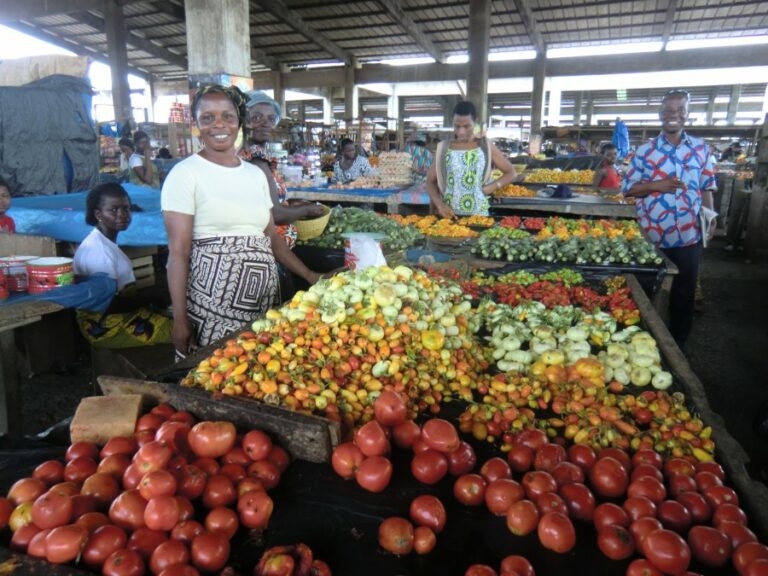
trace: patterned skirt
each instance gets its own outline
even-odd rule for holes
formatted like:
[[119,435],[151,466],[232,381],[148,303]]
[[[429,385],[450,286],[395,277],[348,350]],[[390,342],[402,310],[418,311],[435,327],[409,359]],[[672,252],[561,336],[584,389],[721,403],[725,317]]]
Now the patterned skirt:
[[190,269],[187,293],[187,313],[194,327],[198,345],[204,346],[242,328],[279,303],[278,294],[278,270],[272,251],[270,238],[253,236],[239,237],[216,237],[193,241],[190,259]]

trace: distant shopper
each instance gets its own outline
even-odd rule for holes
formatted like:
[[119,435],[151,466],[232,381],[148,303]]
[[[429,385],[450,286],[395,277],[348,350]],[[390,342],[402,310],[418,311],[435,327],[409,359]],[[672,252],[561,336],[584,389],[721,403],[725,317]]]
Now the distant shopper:
[[[650,142],[639,146],[627,172],[623,185],[624,195],[637,198],[636,207],[639,224],[647,238],[661,249],[678,267],[679,273],[674,277],[670,299],[670,331],[680,346],[685,342],[690,332],[694,310],[694,299],[702,240],[698,216],[703,206],[713,209],[712,193],[716,188],[713,159],[705,142],[686,133],[684,129],[688,116],[689,94],[682,90],[673,90],[663,96],[660,114],[662,133]],[[710,229],[710,236],[714,235],[714,223]]]
[[134,135],[134,140],[135,152],[131,157],[129,161],[130,173],[129,181],[134,184],[154,188],[159,188],[159,174],[155,168],[152,159],[152,149],[147,133],[138,130]]
[[415,139],[407,143],[403,151],[409,153],[412,158],[412,170],[414,179],[414,183],[419,184],[425,182],[429,169],[433,163],[433,156],[427,147],[425,134],[418,134]]
[[615,166],[617,158],[617,147],[611,143],[607,143],[602,146],[601,151],[603,158],[603,163],[595,172],[593,183],[595,190],[601,189],[618,190],[621,185],[621,178]]
[[728,161],[732,162],[736,160],[742,153],[742,148],[740,142],[732,142],[729,146],[720,156],[720,161],[723,162]]
[[[427,190],[435,210],[442,218],[452,218],[457,215],[465,216],[489,214],[489,197],[504,186],[515,181],[516,173],[508,159],[488,138],[475,136],[476,116],[475,106],[470,101],[462,101],[455,106],[453,112],[453,138],[438,145],[434,162],[430,168],[427,177]],[[493,182],[490,178],[493,166],[502,171],[502,176]]]
[[163,147],[159,149],[157,156],[159,159],[168,160],[173,159],[173,157],[167,147]]
[[376,173],[369,163],[367,158],[359,154],[354,143],[351,139],[345,138],[340,142],[341,156],[334,165],[334,178],[338,184],[347,184],[356,180],[362,177],[368,176]]
[[118,143],[121,153],[119,158],[120,162],[120,171],[128,174],[130,161],[135,151],[134,142],[129,138],[121,138]]
[[0,233],[16,233],[15,222],[11,217],[7,215],[7,211],[10,209],[11,203],[11,193],[9,185],[0,177]]

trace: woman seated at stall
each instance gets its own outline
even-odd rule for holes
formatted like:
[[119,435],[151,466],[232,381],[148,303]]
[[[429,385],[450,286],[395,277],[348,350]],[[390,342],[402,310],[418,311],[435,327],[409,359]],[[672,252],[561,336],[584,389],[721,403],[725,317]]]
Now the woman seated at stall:
[[152,158],[152,147],[147,134],[141,131],[137,131],[134,135],[134,140],[135,152],[129,159],[130,174],[129,179],[130,183],[142,186],[159,189],[160,185],[160,176],[158,171],[155,167]]
[[356,180],[362,177],[376,174],[376,172],[370,165],[367,158],[359,154],[353,141],[345,137],[341,142],[341,158],[334,163],[334,178],[337,183],[342,184],[347,184]]

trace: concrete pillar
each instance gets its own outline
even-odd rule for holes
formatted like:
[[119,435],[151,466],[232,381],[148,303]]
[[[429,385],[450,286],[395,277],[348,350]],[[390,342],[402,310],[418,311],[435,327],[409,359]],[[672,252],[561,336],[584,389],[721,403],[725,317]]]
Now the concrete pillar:
[[327,88],[323,90],[323,124],[328,125],[333,124],[333,88]]
[[462,98],[458,95],[450,95],[442,97],[443,103],[443,127],[449,128],[453,126],[453,109],[458,103]]
[[549,93],[548,126],[558,126],[560,123],[560,114],[562,94],[561,89],[549,90]]
[[490,38],[491,0],[469,0],[469,36],[468,40],[469,70],[467,81],[467,92],[468,100],[474,104],[477,110],[479,122],[484,125],[488,122],[487,96],[488,82],[488,56],[490,45]]
[[741,85],[734,85],[731,87],[731,91],[730,98],[728,103],[727,112],[727,124],[732,126],[735,122],[738,110],[738,106],[741,93]]
[[344,118],[347,123],[351,123],[359,113],[358,93],[355,84],[355,65],[350,65],[345,67],[345,84],[344,89],[345,111]]
[[388,102],[387,115],[388,119],[387,126],[389,130],[397,130],[398,120],[401,120],[399,113],[400,108],[399,103],[400,98],[397,94],[396,87],[392,85],[392,94],[388,98]]
[[710,94],[706,110],[706,116],[705,123],[709,126],[713,125],[714,121],[713,119],[715,110],[715,103],[717,91],[713,90]]
[[279,105],[284,117],[287,113],[285,95],[285,84],[284,73],[281,71],[272,71],[273,85],[273,98]]
[[405,141],[405,120],[406,116],[405,103],[405,97],[398,97],[398,119],[399,121],[397,127],[397,145],[399,150],[403,149]]
[[299,110],[298,114],[300,123],[301,122],[305,122],[306,120],[306,101],[303,100],[299,102]]
[[572,123],[575,127],[581,124],[582,109],[583,101],[583,92],[580,91],[576,93],[573,112],[573,118]]
[[531,110],[531,124],[529,142],[529,149],[532,154],[538,153],[541,149],[542,137],[542,124],[544,100],[544,85],[546,74],[546,61],[545,57],[546,51],[537,56],[534,66],[533,88]]
[[589,126],[593,125],[594,104],[592,95],[591,94],[588,96],[588,100],[586,114],[586,125]]
[[128,121],[132,121],[132,111],[130,99],[130,90],[127,77],[127,63],[126,32],[122,8],[116,0],[106,0],[105,5],[105,29],[107,41],[112,82],[112,95],[115,120],[124,124]]
[[184,4],[185,9],[189,75],[191,88],[208,83],[220,83],[228,80],[225,75],[238,77],[229,81],[242,87],[252,83],[250,66],[249,0],[186,0]]

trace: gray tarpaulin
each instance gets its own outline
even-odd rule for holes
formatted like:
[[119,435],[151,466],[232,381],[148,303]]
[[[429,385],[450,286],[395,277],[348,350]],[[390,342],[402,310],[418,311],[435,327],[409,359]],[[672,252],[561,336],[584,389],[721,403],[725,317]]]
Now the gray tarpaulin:
[[10,184],[13,196],[58,194],[90,189],[98,184],[99,155],[97,134],[90,116],[92,89],[86,80],[69,76],[53,75],[20,87],[0,87],[0,176]]

